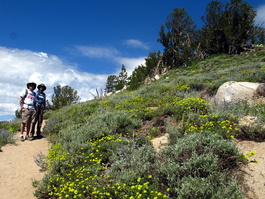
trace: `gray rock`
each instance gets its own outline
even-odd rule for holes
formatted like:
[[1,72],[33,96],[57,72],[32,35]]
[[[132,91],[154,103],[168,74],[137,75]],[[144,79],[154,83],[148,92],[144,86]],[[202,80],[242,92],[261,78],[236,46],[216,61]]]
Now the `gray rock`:
[[241,82],[229,81],[220,86],[218,90],[214,99],[215,103],[219,104],[232,102],[245,101],[252,101],[258,98],[264,97],[265,95],[265,84],[263,83],[243,82]]

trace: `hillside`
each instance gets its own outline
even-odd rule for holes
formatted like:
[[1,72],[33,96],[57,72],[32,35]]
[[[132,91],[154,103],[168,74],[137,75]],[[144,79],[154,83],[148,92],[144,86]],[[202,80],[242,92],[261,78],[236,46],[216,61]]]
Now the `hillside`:
[[[44,130],[53,145],[47,157],[48,166],[46,175],[43,180],[36,184],[37,188],[36,195],[40,198],[48,197],[75,198],[205,198],[243,198],[241,171],[242,166],[249,163],[249,159],[254,153],[244,154],[237,148],[233,140],[242,140],[246,139],[259,140],[260,136],[264,137],[263,129],[242,127],[238,125],[239,121],[243,116],[250,115],[258,117],[260,122],[264,122],[265,105],[261,104],[250,108],[246,103],[228,104],[217,106],[210,102],[220,85],[227,81],[265,82],[265,51],[246,52],[240,55],[217,55],[195,62],[191,66],[172,70],[165,74],[158,80],[146,85],[142,85],[137,91],[126,91],[106,97],[63,108],[55,112],[50,112],[46,115],[49,119]],[[169,135],[169,141],[167,146],[157,154],[151,144],[151,140],[166,133]]]

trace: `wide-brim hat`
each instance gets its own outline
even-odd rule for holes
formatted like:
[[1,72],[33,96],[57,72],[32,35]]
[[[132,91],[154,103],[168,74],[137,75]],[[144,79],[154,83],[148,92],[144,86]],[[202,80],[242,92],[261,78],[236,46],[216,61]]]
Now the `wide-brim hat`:
[[33,87],[33,91],[36,87],[36,83],[32,82],[28,82],[30,83],[27,83],[27,89],[28,87],[28,90],[31,85]]
[[40,86],[39,84],[37,88],[40,90],[40,87],[43,87],[44,88],[43,91],[46,90],[46,86],[44,84],[40,84]]

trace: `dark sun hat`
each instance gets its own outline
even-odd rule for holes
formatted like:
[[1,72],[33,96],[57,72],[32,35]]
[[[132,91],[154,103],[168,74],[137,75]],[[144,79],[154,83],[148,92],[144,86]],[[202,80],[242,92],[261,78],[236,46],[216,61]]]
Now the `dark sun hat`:
[[32,82],[28,82],[30,83],[27,83],[27,89],[28,87],[28,90],[31,85],[33,87],[33,91],[36,87],[36,83]]
[[40,84],[40,85],[39,84],[37,88],[40,90],[40,87],[41,87],[45,88],[43,90],[44,92],[46,90],[46,86],[44,84]]

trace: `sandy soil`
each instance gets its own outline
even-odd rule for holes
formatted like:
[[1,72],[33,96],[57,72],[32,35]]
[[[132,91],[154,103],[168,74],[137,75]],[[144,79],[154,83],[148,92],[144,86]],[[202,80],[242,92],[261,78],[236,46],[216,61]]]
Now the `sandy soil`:
[[[256,152],[256,154],[250,157],[249,160],[249,164],[242,169],[242,173],[244,181],[244,184],[247,186],[245,190],[246,198],[249,199],[264,199],[265,197],[265,142],[243,141],[239,141],[241,142],[237,142],[237,146],[243,153],[244,154],[251,152],[251,151]],[[256,163],[252,160],[256,159],[258,163]]]
[[[2,152],[0,152],[0,199],[32,199],[37,198],[33,196],[34,189],[32,185],[32,179],[40,180],[44,174],[40,171],[40,167],[34,162],[34,156],[41,152],[45,155],[47,155],[49,146],[47,138],[42,138],[31,141],[25,140],[27,141],[22,142],[18,140],[15,145],[7,145],[2,147]],[[20,133],[17,133],[16,137],[19,138]]]

